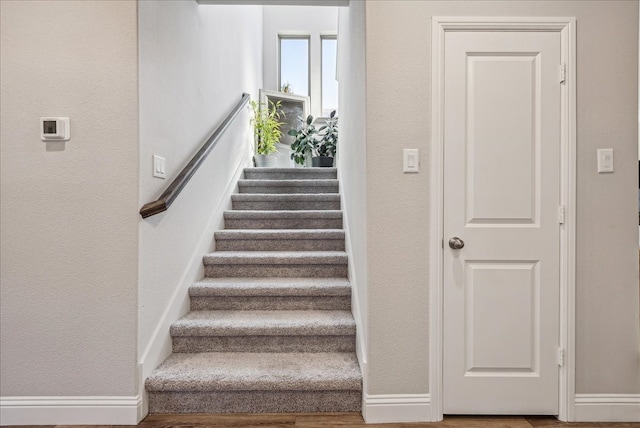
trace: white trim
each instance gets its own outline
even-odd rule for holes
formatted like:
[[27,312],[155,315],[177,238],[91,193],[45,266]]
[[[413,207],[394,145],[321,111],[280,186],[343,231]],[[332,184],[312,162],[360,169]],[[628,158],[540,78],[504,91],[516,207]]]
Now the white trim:
[[364,395],[363,417],[367,424],[374,423],[390,423],[413,422],[431,422],[431,415],[432,415],[430,394],[393,394],[389,395]]
[[558,418],[562,421],[574,421],[575,379],[575,354],[576,282],[576,217],[577,209],[576,200],[577,178],[577,92],[576,85],[577,79],[576,18],[566,18],[567,22],[561,33],[561,53],[562,61],[567,67],[566,81],[561,87],[562,140],[561,155],[561,204],[565,206],[565,222],[560,228],[561,233],[560,264],[560,346],[565,349],[565,364],[560,370],[559,398],[560,398]]
[[5,425],[136,425],[138,421],[139,410],[143,404],[140,396],[104,397],[97,396],[91,397],[52,397],[0,397],[0,424]]
[[567,65],[568,71],[567,81],[561,87],[561,130],[561,203],[566,209],[566,222],[561,228],[560,329],[560,346],[566,350],[566,361],[560,372],[559,397],[559,419],[565,421],[574,420],[575,373],[575,286],[576,208],[576,22],[574,17],[432,17],[432,110],[430,228],[430,269],[429,302],[430,318],[429,337],[430,361],[429,368],[432,420],[439,421],[443,416],[442,396],[443,386],[442,372],[443,328],[443,215],[444,175],[443,119],[444,49],[445,33],[453,31],[526,31],[559,32],[561,37],[561,62]]
[[138,423],[148,415],[149,411],[149,404],[148,395],[145,389],[144,364],[138,362],[136,369],[136,382],[138,390],[138,396],[140,400],[140,404],[138,407],[138,414],[137,419]]
[[444,187],[444,133],[443,113],[444,95],[444,30],[438,18],[432,17],[432,118],[430,194],[430,220],[429,319],[429,390],[431,397],[432,420],[440,422],[443,418],[443,405],[442,401],[443,379],[442,371],[443,367],[443,286],[443,240],[444,234],[443,209]]
[[640,394],[575,394],[575,421],[584,422],[640,422]]

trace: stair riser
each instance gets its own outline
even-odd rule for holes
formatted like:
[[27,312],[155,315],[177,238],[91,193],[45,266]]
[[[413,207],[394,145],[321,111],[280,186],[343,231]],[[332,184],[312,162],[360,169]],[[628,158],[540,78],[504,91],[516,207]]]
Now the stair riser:
[[315,352],[355,352],[355,335],[350,336],[208,336],[189,336],[173,337],[173,352],[183,353],[198,352]]
[[221,297],[213,296],[215,297],[191,297],[191,310],[350,310],[351,306],[351,298],[348,296],[255,296],[245,297],[241,296]]
[[330,193],[338,193],[338,185],[332,186],[247,186],[239,185],[239,192],[245,194],[307,194]]
[[332,265],[328,264],[318,265],[237,265],[205,265],[205,277],[308,277],[324,278],[337,277],[347,277],[347,264]]
[[360,412],[362,396],[361,391],[346,390],[338,391],[221,391],[199,392],[149,392],[149,413],[300,413],[323,412]]
[[266,240],[230,239],[232,240],[216,240],[216,251],[344,251],[345,248],[344,239],[332,239],[286,240],[282,239]]
[[276,171],[256,171],[252,169],[245,169],[244,174],[245,179],[276,180],[303,180],[307,179],[311,180],[316,179],[337,179],[337,174],[335,170],[323,170],[303,171],[305,172],[297,171],[288,172]]
[[340,210],[340,201],[307,201],[303,200],[299,201],[279,201],[275,200],[271,201],[242,201],[236,200],[232,202],[232,208],[235,210],[285,210],[289,211],[294,210]]
[[343,226],[341,218],[333,219],[290,219],[225,219],[225,229],[311,229],[341,229]]

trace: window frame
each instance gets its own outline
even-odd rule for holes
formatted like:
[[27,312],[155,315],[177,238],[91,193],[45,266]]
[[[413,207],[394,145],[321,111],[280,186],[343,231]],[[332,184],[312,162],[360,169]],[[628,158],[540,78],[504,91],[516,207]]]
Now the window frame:
[[[324,53],[323,44],[324,40],[336,40],[336,58],[335,62],[336,66],[335,72],[336,78],[337,76],[338,48],[338,38],[337,34],[321,34],[320,37],[320,113],[324,112],[324,75],[323,71],[324,67]],[[336,105],[336,111],[338,108]],[[337,77],[335,81],[337,82]]]
[[311,34],[295,33],[279,33],[277,47],[278,45],[277,77],[278,84],[277,88],[279,92],[283,85],[282,78],[282,72],[281,68],[282,64],[282,40],[307,40],[307,95],[303,95],[310,97],[311,93]]

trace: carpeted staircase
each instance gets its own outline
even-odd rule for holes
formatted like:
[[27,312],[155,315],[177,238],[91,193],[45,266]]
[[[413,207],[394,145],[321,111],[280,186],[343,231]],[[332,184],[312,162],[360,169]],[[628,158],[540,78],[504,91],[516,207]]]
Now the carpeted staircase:
[[350,310],[350,285],[347,278],[347,261],[336,170],[332,168],[248,168],[238,184],[239,193],[232,195],[232,211],[225,212],[225,230],[215,233],[216,251],[204,256],[205,278],[190,287],[191,311],[172,325],[173,354],[146,380],[150,413],[340,412],[345,411],[360,411],[362,378],[355,354],[355,323]]

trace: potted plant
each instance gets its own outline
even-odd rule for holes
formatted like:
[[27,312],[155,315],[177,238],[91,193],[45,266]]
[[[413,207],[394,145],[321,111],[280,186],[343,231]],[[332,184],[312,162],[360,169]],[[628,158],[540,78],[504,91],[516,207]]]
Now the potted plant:
[[278,152],[277,144],[281,137],[282,133],[280,129],[281,125],[280,118],[282,114],[280,102],[275,103],[271,102],[269,108],[265,104],[257,101],[251,101],[251,107],[253,115],[251,119],[251,124],[254,128],[254,135],[256,147],[255,164],[258,167],[274,167],[278,158],[274,155]]
[[297,164],[304,165],[309,154],[312,158],[312,166],[317,167],[332,167],[336,150],[338,139],[338,128],[337,123],[338,119],[333,111],[330,115],[325,124],[318,129],[313,123],[313,115],[308,115],[305,122],[301,119],[302,125],[296,130],[291,130],[287,133],[296,138],[291,146],[292,151],[291,157]]
[[281,86],[280,91],[284,93],[291,94],[293,94],[292,88],[291,84],[287,81],[286,83]]
[[336,116],[336,112],[334,109],[331,113],[325,124],[319,128],[319,133],[321,140],[318,149],[318,155],[316,158],[312,158],[312,166],[328,166],[332,168],[338,141],[338,119]]

